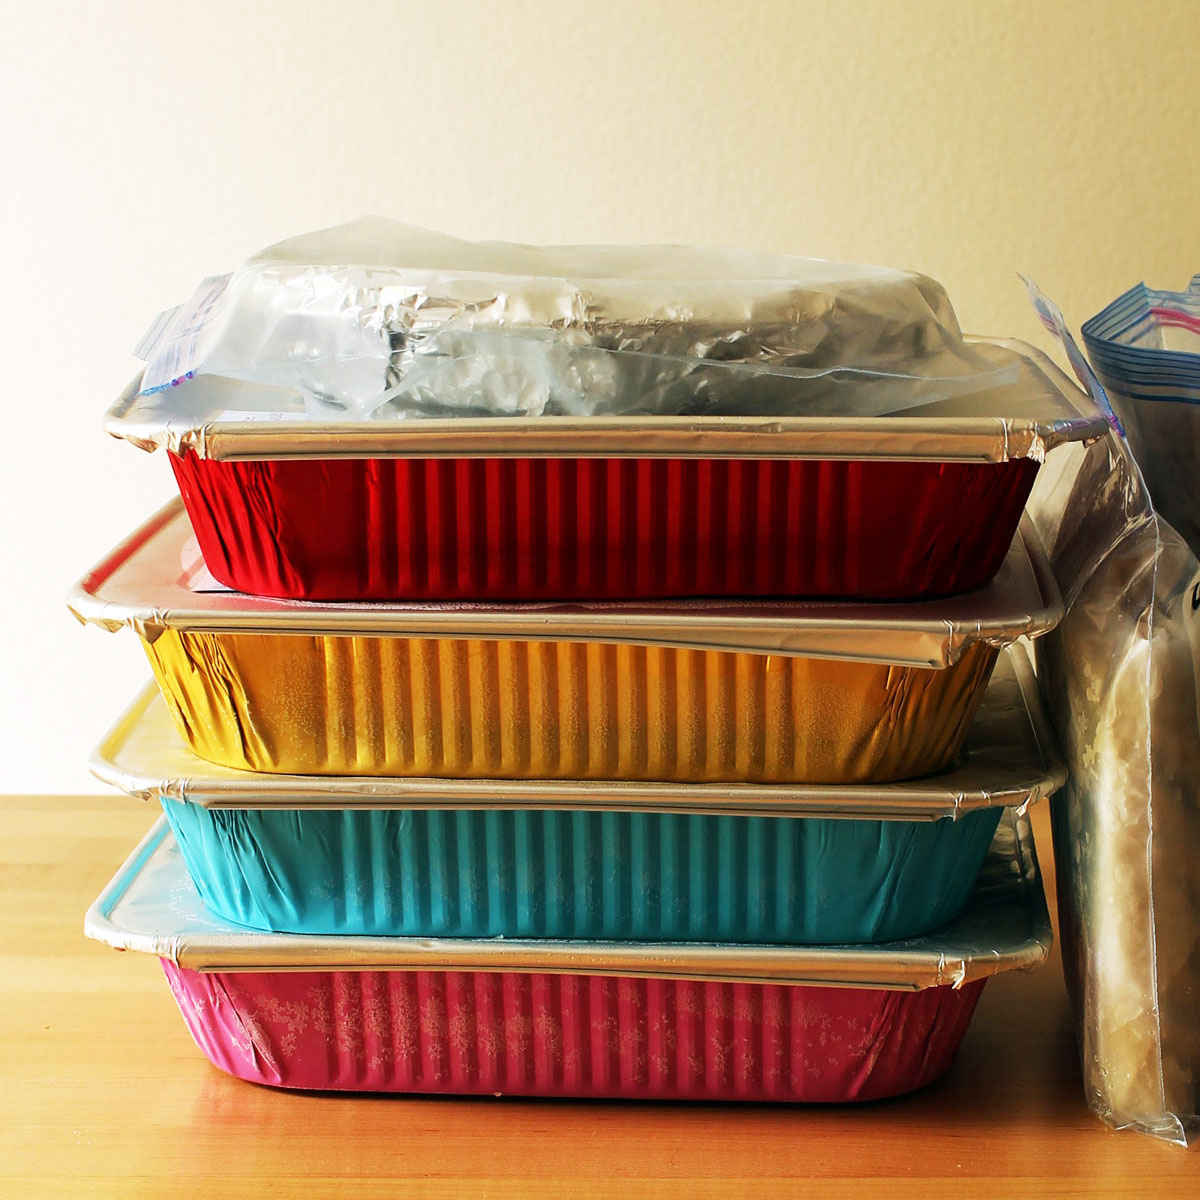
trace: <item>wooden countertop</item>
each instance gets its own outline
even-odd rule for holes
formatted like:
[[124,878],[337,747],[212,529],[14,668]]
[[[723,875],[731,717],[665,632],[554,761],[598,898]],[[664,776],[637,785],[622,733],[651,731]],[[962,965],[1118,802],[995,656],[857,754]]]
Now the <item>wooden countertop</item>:
[[[847,1109],[333,1096],[283,1093],[237,1081],[209,1065],[189,1039],[156,961],[86,942],[81,931],[83,912],[157,814],[150,806],[116,796],[100,798],[9,797],[0,801],[0,1197],[82,1197],[395,1196],[706,1196],[720,1195],[856,1197],[1092,1196],[1178,1198],[1200,1196],[1200,1154],[1103,1127],[1084,1106],[1058,959],[1032,975],[999,977],[988,985],[952,1075],[912,1097]],[[1036,823],[1045,866],[1049,854],[1044,805]]]

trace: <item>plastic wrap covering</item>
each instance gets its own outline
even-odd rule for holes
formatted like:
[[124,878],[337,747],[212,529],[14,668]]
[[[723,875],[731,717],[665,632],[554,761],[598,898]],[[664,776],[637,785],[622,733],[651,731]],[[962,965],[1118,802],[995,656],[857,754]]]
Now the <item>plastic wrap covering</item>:
[[[1069,608],[1058,631],[1040,644],[1039,669],[1072,777],[1053,807],[1064,965],[1075,1008],[1088,1101],[1107,1123],[1186,1143],[1200,1128],[1200,736],[1197,698],[1200,652],[1200,563],[1174,529],[1154,510],[1149,493],[1170,495],[1195,516],[1194,477],[1170,474],[1167,458],[1152,454],[1145,463],[1149,492],[1127,444],[1114,436],[1064,455],[1039,482],[1033,501]],[[1153,425],[1164,410],[1143,406],[1129,424]],[[1067,339],[1060,313],[1042,299],[1043,316]],[[1183,450],[1195,453],[1194,434]]]
[[230,276],[207,279],[189,302],[158,317],[137,351],[148,362],[142,388],[165,413],[178,413],[178,387],[195,377],[218,376],[247,384],[244,408],[307,412],[319,417],[386,418],[425,416],[651,414],[882,415],[1010,386],[1020,377],[1019,358],[1008,349],[965,342],[943,289],[918,274],[758,253],[681,247],[536,247],[463,241],[374,217],[279,243],[257,255]]

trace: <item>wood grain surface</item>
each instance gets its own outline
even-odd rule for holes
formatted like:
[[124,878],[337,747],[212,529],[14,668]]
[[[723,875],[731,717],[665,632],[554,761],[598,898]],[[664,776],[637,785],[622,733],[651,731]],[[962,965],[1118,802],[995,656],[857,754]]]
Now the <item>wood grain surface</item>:
[[[995,979],[986,989],[954,1071],[945,1081],[911,1097],[853,1107],[799,1107],[339,1096],[284,1093],[243,1083],[212,1068],[190,1041],[155,960],[89,943],[81,935],[82,913],[157,814],[151,807],[116,796],[103,798],[10,797],[0,801],[0,1197],[78,1197],[405,1196],[769,1196],[1025,1197],[1064,1196],[1190,1198],[1200,1197],[1200,1155],[1101,1126],[1084,1105],[1058,959],[1036,973]],[[1044,865],[1049,857],[1044,805],[1036,823]]]

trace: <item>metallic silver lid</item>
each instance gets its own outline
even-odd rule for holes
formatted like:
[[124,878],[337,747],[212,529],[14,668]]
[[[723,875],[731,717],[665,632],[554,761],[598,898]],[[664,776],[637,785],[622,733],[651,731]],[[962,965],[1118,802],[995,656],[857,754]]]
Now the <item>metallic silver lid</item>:
[[207,574],[180,501],[173,501],[120,545],[73,587],[67,601],[78,619],[113,631],[129,625],[151,642],[163,628],[220,633],[632,643],[943,668],[954,663],[969,646],[982,642],[1002,647],[1022,636],[1036,637],[1053,628],[1062,617],[1062,601],[1038,536],[1026,519],[991,585],[967,595],[942,600],[900,603],[764,601],[740,602],[704,600],[659,602],[490,604],[474,603],[324,603],[255,597],[222,589]]
[[958,986],[1008,970],[1033,968],[1045,961],[1053,940],[1029,820],[1009,813],[1003,818],[971,897],[959,918],[940,932],[907,941],[865,946],[788,947],[736,945],[495,939],[446,939],[295,935],[251,932],[206,914],[164,818],[157,823],[85,915],[85,934],[118,949],[149,953],[196,971],[429,970],[590,974],[918,990],[934,986]]

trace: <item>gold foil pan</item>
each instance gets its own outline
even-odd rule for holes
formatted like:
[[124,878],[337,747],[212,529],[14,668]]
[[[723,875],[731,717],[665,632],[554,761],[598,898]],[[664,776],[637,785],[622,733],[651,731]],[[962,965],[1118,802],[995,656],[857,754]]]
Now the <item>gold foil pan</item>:
[[1030,969],[1044,962],[1053,941],[1028,818],[1004,815],[972,895],[961,915],[945,929],[922,938],[869,946],[781,947],[740,945],[496,939],[440,939],[274,934],[251,932],[208,915],[201,903],[164,819],[158,822],[85,915],[85,934],[116,948],[153,954],[190,970],[205,971],[356,970],[446,970],[576,974],[882,988],[905,991],[947,985],[956,987],[1007,970]]
[[145,646],[156,678],[183,734],[198,755],[230,767],[289,773],[414,775],[517,778],[721,781],[871,781],[929,774],[953,759],[969,726],[997,652],[980,643],[945,670],[670,648],[563,642],[213,634],[167,631]]
[[879,782],[934,773],[958,754],[1001,646],[1054,627],[1062,604],[1033,531],[1024,528],[992,586],[964,598],[915,604],[749,604],[459,605],[321,604],[260,599],[222,591],[205,580],[182,510],[171,505],[77,584],[69,603],[78,616],[112,629],[131,624],[141,636],[158,683],[186,741],[199,756],[228,767],[281,773],[529,779],[613,779],[693,782],[818,783]]
[[882,785],[809,784],[805,785],[711,784],[611,781],[577,781],[281,775],[234,770],[202,760],[185,747],[159,691],[149,686],[114,725],[92,756],[91,770],[102,781],[142,799],[168,797],[209,808],[289,809],[424,808],[519,809],[567,808],[592,810],[918,820],[935,820],[995,806],[1024,806],[1055,793],[1065,780],[1066,771],[1048,729],[1026,650],[1016,645],[1002,653],[961,756],[951,768],[932,776]]

